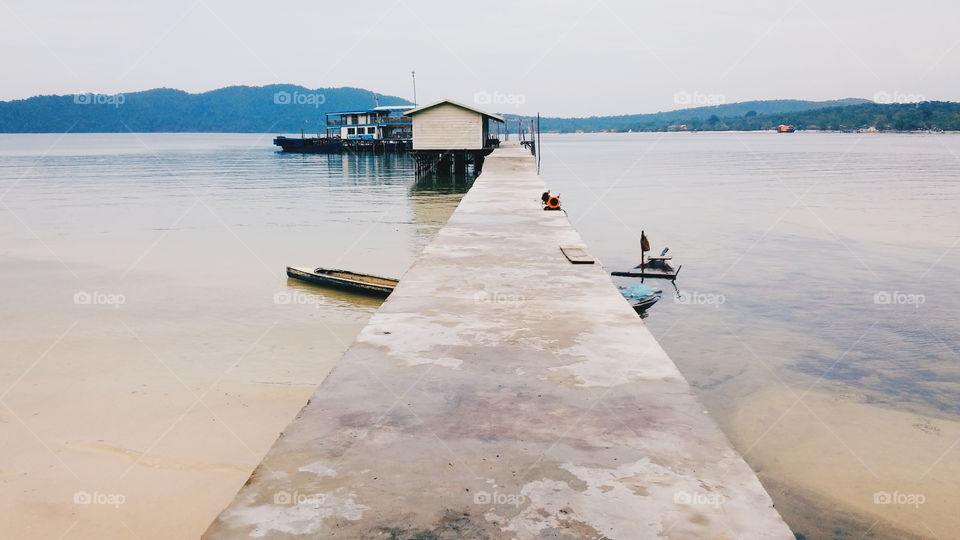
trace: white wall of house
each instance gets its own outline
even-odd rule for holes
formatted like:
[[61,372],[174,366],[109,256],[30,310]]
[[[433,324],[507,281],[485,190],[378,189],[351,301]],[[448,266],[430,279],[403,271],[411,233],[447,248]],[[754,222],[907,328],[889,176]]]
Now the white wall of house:
[[413,150],[475,150],[482,149],[486,143],[483,139],[483,115],[449,103],[444,103],[416,113],[412,116],[413,134]]

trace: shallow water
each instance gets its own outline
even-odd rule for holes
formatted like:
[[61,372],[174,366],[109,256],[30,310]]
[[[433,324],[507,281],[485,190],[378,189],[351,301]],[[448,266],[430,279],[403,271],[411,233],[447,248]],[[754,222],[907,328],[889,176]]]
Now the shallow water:
[[[0,517],[12,537],[119,537],[134,534],[141,538],[197,537],[230,499],[380,303],[366,297],[307,286],[286,278],[285,265],[340,267],[399,278],[455,208],[471,179],[414,178],[412,159],[401,155],[285,155],[274,151],[267,135],[0,135],[0,442]],[[87,493],[124,497],[123,505],[76,504],[73,498]]]
[[[359,296],[318,289],[285,279],[285,265],[341,267],[399,278],[452,212],[470,180],[415,179],[409,157],[286,155],[272,151],[269,135],[0,135],[0,322],[0,517],[23,537],[96,537],[134,533],[143,538],[195,537],[229,499],[379,304]],[[704,134],[545,135],[542,174],[593,252],[612,271],[637,264],[641,229],[649,235],[655,252],[668,245],[681,269],[678,296],[668,282],[647,281],[666,292],[645,320],[718,422],[759,474],[792,528],[810,538],[950,537],[960,527],[954,510],[960,481],[958,379],[960,268],[960,136],[726,133]],[[875,504],[878,491],[925,494],[923,506]],[[79,492],[125,495],[119,506],[74,504]]]
[[[667,246],[682,268],[677,283],[679,295],[668,282],[646,281],[666,291],[645,321],[707,405],[714,417],[771,489],[775,501],[795,530],[813,538],[897,536],[907,531],[929,537],[948,537],[958,530],[954,498],[934,500],[960,487],[955,431],[960,405],[960,323],[957,308],[960,294],[960,135],[913,135],[720,133],[552,136],[544,140],[542,174],[591,248],[610,270],[628,269],[639,261],[639,235],[645,229],[656,252]],[[928,494],[925,506],[894,515],[900,533],[875,520],[897,513],[887,506],[872,504],[873,492],[896,491]],[[856,433],[840,420],[868,426],[891,410],[902,415],[883,422],[874,433]],[[804,516],[802,508],[815,505],[843,508],[840,516]],[[778,443],[795,436],[810,458],[786,450]],[[844,493],[841,484],[862,485],[858,493]],[[856,515],[862,522],[852,524],[842,514]],[[908,447],[925,451],[913,456],[903,449]]]
[[[960,249],[954,249],[960,239],[960,136],[837,134],[801,134],[773,137],[765,133],[725,133],[562,137],[547,140],[543,175],[562,196],[567,212],[597,256],[613,269],[630,268],[639,260],[638,235],[645,228],[655,252],[669,245],[676,263],[684,265],[677,284],[684,296],[660,303],[647,322],[673,348],[687,343],[695,351],[717,339],[691,339],[702,334],[704,324],[728,325],[730,331],[761,326],[775,328],[785,340],[795,335],[799,342],[786,351],[777,342],[753,351],[781,357],[780,378],[800,374],[840,381],[892,403],[913,402],[951,416],[960,413],[960,387],[956,384],[960,326],[955,307],[960,296]],[[667,281],[658,285],[673,293]]]

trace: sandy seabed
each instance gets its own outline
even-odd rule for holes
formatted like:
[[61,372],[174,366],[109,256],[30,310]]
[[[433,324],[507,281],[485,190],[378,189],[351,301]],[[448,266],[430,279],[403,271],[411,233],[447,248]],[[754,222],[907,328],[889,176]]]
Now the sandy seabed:
[[726,430],[766,486],[781,513],[794,530],[808,538],[951,538],[960,530],[960,515],[957,511],[960,458],[953,450],[960,438],[960,423],[935,416],[894,410],[866,403],[862,394],[843,390],[807,392],[802,388],[788,390],[774,388],[761,391],[745,399]]
[[[347,305],[275,305],[272,290],[287,290],[285,279],[279,277],[273,287],[218,312],[210,305],[228,301],[211,291],[190,295],[180,304],[159,301],[139,302],[143,295],[158,294],[145,288],[129,291],[124,305],[70,305],[75,285],[67,281],[39,287],[38,278],[26,279],[11,299],[21,308],[18,316],[5,315],[2,342],[0,429],[0,516],[5,538],[129,538],[152,539],[197,538],[236,493],[279,434],[300,409],[362,327],[371,309],[367,305],[351,314]],[[53,266],[37,264],[41,275]],[[304,289],[296,294],[317,294]]]

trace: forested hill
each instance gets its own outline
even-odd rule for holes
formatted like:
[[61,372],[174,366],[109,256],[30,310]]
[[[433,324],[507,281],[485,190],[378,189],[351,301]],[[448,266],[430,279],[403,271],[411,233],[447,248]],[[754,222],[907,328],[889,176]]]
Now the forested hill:
[[[195,94],[173,89],[158,89],[113,95],[98,94],[50,95],[0,103],[0,132],[14,133],[43,132],[223,132],[298,133],[303,128],[311,134],[322,128],[325,112],[368,109],[376,106],[372,91],[356,88],[325,88],[313,89],[292,85],[271,85],[261,87],[236,86]],[[380,105],[409,104],[406,100],[398,97],[378,95]]]
[[[572,118],[541,118],[541,131],[570,132],[684,131],[768,130],[782,124],[794,125],[798,130],[856,130],[874,127],[881,131],[894,131],[935,130],[960,131],[960,102],[936,102],[881,104],[867,101],[856,104],[845,104],[837,106],[817,106],[791,110],[778,110],[765,105],[778,102],[756,102],[674,111],[666,113],[612,117]],[[512,122],[521,117],[508,117]]]
[[[37,97],[0,103],[0,132],[13,133],[46,132],[216,132],[297,133],[303,128],[309,135],[322,131],[326,112],[369,109],[376,105],[410,104],[407,100],[392,96],[378,96],[377,102],[372,91],[356,88],[325,88],[313,89],[292,85],[271,85],[260,87],[236,86],[195,94],[173,89],[158,89],[114,95],[88,94]],[[904,130],[927,129],[960,130],[960,104],[951,102],[928,102],[916,104],[877,104],[861,98],[831,101],[774,100],[742,102],[648,114],[575,118],[541,118],[541,130],[560,132],[590,132],[736,130],[771,129],[780,124],[791,124],[801,129],[855,130],[874,126],[881,130]],[[521,117],[507,114],[508,119],[514,121]]]
[[573,132],[578,131],[592,132],[603,131],[650,131],[652,126],[666,126],[689,119],[700,118],[706,119],[715,116],[721,118],[741,116],[751,112],[759,114],[768,113],[785,113],[841,106],[856,105],[873,102],[863,99],[850,98],[841,100],[823,101],[783,100],[751,101],[682,109],[665,112],[611,116],[598,116],[577,118],[541,117],[541,129],[547,131]]
[[[225,132],[298,133],[302,128],[309,133],[315,133],[321,128],[326,112],[369,109],[375,105],[373,91],[356,88],[325,88],[313,89],[292,85],[272,85],[262,87],[234,86],[197,94],[171,89],[159,89],[112,95],[99,94],[51,95],[0,103],[0,132]],[[794,100],[755,101],[686,109],[662,113],[582,118],[543,118],[543,129],[551,131],[605,131],[658,130],[684,118],[734,117],[753,111],[757,113],[784,113],[866,102],[856,99],[819,102]],[[409,104],[405,99],[390,96],[379,96],[380,105]]]

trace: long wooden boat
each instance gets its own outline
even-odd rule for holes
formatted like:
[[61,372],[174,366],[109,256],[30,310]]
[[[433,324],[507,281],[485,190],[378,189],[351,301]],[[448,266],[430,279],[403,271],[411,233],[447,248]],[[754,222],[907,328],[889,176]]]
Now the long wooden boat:
[[312,137],[290,138],[283,136],[278,136],[273,140],[273,144],[281,147],[284,152],[301,153],[340,153],[343,149],[343,142],[340,138],[318,137]]
[[287,275],[292,278],[319,285],[328,286],[383,297],[389,296],[398,284],[398,280],[343,270],[319,268],[312,269],[299,267],[287,267]]

